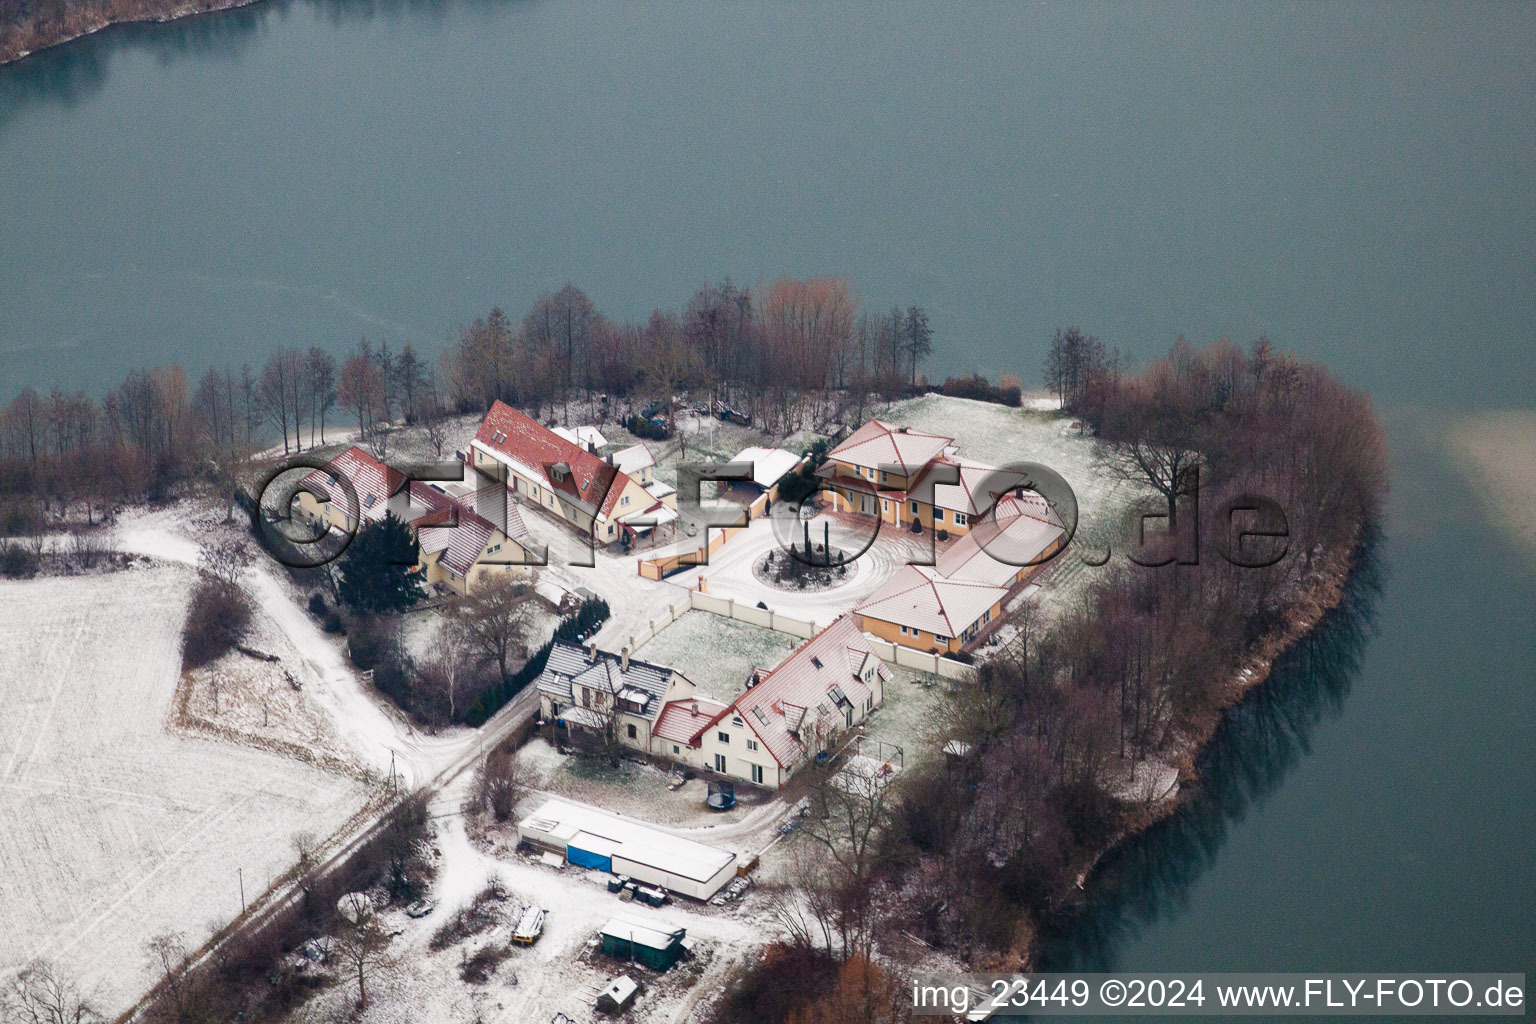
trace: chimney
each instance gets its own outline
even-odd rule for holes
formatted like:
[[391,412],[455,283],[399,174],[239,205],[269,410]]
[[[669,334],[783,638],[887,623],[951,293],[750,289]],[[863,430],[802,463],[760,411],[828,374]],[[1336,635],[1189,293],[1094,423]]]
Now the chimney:
[[626,646],[621,649],[621,672],[627,672],[629,667],[629,660],[630,656],[629,647]]
[[590,454],[596,454],[596,447],[595,443],[589,440],[587,443],[587,449]]
[[596,643],[595,642],[589,642],[587,648],[589,661],[595,661],[597,657],[598,648]]
[[696,700],[692,702],[691,712],[692,711],[692,716],[697,717],[699,714],[699,706]]
[[612,452],[604,457],[605,462],[610,466],[614,465],[614,461]]

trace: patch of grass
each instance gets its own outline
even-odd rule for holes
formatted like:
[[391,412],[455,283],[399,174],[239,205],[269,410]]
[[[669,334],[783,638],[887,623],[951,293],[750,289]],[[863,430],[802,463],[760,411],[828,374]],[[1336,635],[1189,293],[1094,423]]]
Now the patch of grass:
[[429,949],[435,953],[459,942],[484,932],[495,926],[501,920],[501,905],[508,899],[508,893],[497,883],[491,882],[481,891],[467,907],[460,908],[445,921],[429,940]]
[[486,945],[469,957],[460,966],[460,978],[468,984],[486,984],[502,963],[512,954],[508,947],[495,945]]

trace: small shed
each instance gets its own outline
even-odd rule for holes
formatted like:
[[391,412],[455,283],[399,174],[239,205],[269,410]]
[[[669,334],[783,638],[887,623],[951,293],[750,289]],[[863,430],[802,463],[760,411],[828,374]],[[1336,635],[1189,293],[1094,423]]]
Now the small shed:
[[675,964],[684,954],[683,942],[686,936],[686,929],[620,917],[611,919],[599,930],[600,950],[606,956],[640,963],[658,971],[665,971]]
[[622,975],[613,980],[596,998],[596,1008],[603,1013],[617,1013],[627,1008],[634,1000],[638,990],[638,984],[628,976]]

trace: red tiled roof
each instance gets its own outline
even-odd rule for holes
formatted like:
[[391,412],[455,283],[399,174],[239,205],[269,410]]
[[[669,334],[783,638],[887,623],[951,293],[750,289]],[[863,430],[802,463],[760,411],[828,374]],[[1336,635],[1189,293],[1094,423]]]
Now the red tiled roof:
[[673,742],[690,745],[701,728],[727,708],[725,704],[707,697],[691,697],[669,702],[665,705],[652,730],[654,736]]
[[[868,659],[876,658],[852,616],[843,615],[808,641],[711,719],[694,732],[694,739],[729,713],[739,715],[781,766],[790,766],[805,754],[805,745],[794,733],[806,720],[833,715],[839,727],[844,719],[833,688],[841,692],[845,699],[861,710],[872,691],[856,673]],[[889,678],[889,669],[875,660],[881,679]]]
[[[359,521],[375,522],[384,517],[389,498],[399,491],[405,481],[405,476],[357,446],[351,446],[330,461],[326,470],[315,469],[303,478],[302,484],[318,492],[349,515],[355,511]],[[359,507],[352,511],[344,488],[339,484],[338,476],[344,476],[351,482]]]
[[1024,491],[1022,495],[1010,494],[1000,499],[986,515],[975,522],[971,530],[938,558],[935,568],[942,577],[956,581],[977,581],[999,586],[1010,586],[1019,570],[1034,561],[1055,542],[1065,537],[1065,528],[1059,517],[1042,496],[1032,491]]
[[955,466],[958,484],[932,483],[931,503],[941,508],[965,513],[973,517],[982,515],[995,503],[998,496],[1008,492],[1027,482],[1027,475],[1013,471],[1003,472],[985,463],[946,455],[932,460],[909,485],[909,494],[925,501],[931,500],[923,481],[938,477],[937,466]]
[[[497,532],[498,527],[463,503],[426,483],[414,481],[410,489],[411,500],[431,510],[412,523],[423,551],[429,554],[440,554],[438,562],[464,578],[483,555],[491,537]],[[515,506],[506,508],[506,536],[521,547],[527,531]]]
[[[541,476],[546,486],[565,495],[603,518],[608,517],[630,478],[600,457],[545,428],[530,417],[498,400],[487,413],[474,439],[487,448],[500,453]],[[562,463],[568,470],[561,481],[553,478],[551,467]]]

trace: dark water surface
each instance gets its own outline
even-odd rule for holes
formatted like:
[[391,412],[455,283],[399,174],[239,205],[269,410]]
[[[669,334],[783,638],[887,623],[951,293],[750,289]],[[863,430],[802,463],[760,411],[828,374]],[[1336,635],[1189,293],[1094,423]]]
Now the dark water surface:
[[1528,973],[1536,964],[1536,639],[1536,574],[1481,518],[1475,501],[1439,455],[1424,446],[1420,425],[1394,418],[1395,491],[1386,532],[1356,574],[1346,602],[1308,640],[1277,663],[1272,680],[1230,717],[1213,743],[1201,793],[1184,811],[1111,859],[1097,880],[1089,911],[1053,943],[1050,960],[1061,969],[1119,970],[1472,971],[1483,965]]
[[1111,865],[1096,909],[1056,946],[1059,963],[1132,969],[1533,970],[1536,910],[1536,592],[1531,569],[1489,528],[1410,410],[1536,406],[1536,4],[660,3],[276,0],[245,10],[163,26],[124,27],[0,70],[0,398],[24,382],[100,390],[141,364],[259,362],[275,344],[346,346],[362,334],[429,347],[493,302],[519,312],[538,292],[575,279],[615,316],[680,305],[703,279],[848,273],[871,306],[918,300],[932,310],[943,370],[1014,371],[1033,381],[1050,331],[1073,321],[1144,357],[1162,352],[1176,335],[1271,339],[1327,364],[1395,410],[1393,516],[1351,607],[1222,735],[1204,799]]
[[915,299],[931,308],[942,351],[937,369],[1037,374],[1044,343],[1056,326],[1073,321],[1142,356],[1161,353],[1175,337],[1270,336],[1389,400],[1492,406],[1527,402],[1531,373],[1510,374],[1510,353],[1536,351],[1536,66],[1536,4],[1217,4],[584,2],[580,0],[284,0],[165,26],[125,26],[0,71],[0,395],[21,381],[102,388],[139,364],[258,361],[275,344],[347,346],[360,334],[429,345],[494,302],[520,312],[538,292],[574,279],[616,316],[681,305],[703,279],[847,273],[874,308]]

